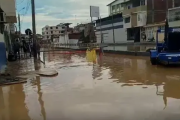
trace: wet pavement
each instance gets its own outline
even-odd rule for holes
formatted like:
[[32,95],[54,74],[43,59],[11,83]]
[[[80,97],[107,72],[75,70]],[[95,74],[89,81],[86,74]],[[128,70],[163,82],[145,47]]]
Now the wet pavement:
[[58,76],[50,77],[38,77],[34,79],[30,79],[26,84],[22,84],[0,87],[0,120],[61,120],[127,120],[179,120],[180,116],[180,67],[173,67],[153,66],[151,65],[148,57],[123,56],[121,55],[105,54],[102,58],[98,58],[96,63],[86,61],[85,53],[76,55],[66,54],[61,54],[57,51],[45,53],[45,65],[39,62],[34,63],[33,60],[23,60],[17,64],[11,63],[17,69],[8,69],[12,73],[19,74],[23,71],[30,71],[35,69],[51,68],[55,69],[59,72]]

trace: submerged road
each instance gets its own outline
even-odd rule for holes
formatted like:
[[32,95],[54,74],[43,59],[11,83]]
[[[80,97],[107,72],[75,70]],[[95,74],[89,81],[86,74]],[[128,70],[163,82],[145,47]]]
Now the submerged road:
[[[91,60],[87,61],[84,53],[76,55],[66,54],[61,54],[58,51],[54,52],[45,53],[45,66],[38,64],[36,69],[42,69],[43,67],[56,69],[59,73],[59,76],[49,77],[41,77],[34,80],[29,80],[28,83],[24,84],[5,86],[0,87],[0,120],[179,120],[180,116],[180,67],[174,67],[152,66],[150,63],[149,58],[145,57],[124,56],[120,55],[106,54],[100,59],[99,59],[93,64]],[[23,68],[23,70],[33,69],[31,62],[25,63],[27,68]]]

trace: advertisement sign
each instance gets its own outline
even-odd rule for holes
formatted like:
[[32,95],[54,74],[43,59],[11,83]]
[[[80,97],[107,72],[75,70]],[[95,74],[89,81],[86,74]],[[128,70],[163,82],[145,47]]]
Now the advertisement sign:
[[90,17],[99,17],[100,16],[100,12],[99,7],[95,6],[90,6]]

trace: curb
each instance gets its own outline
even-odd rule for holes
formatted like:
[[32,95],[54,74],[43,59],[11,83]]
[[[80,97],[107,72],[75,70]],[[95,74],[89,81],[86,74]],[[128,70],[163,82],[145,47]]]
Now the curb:
[[149,52],[144,52],[130,51],[118,51],[108,50],[104,50],[105,53],[109,53],[118,54],[128,55],[137,56],[149,56]]
[[[145,52],[133,51],[121,51],[107,50],[103,50],[104,54],[105,53],[120,54],[125,55],[140,56],[149,56],[150,55],[149,52]],[[53,50],[49,50],[45,51],[47,50],[41,51],[42,52],[57,51],[61,50],[64,51],[70,50],[79,51],[85,51],[88,49],[86,48],[77,49],[63,48],[57,48]]]

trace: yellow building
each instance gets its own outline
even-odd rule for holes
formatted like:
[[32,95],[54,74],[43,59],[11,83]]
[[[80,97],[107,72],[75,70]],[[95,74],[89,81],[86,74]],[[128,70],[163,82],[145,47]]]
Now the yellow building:
[[[165,22],[160,22],[162,23],[149,24],[145,26],[143,27],[145,27],[146,39],[147,40],[148,40],[154,37],[155,41],[156,39],[156,33],[158,29],[164,30],[165,28]],[[163,42],[164,40],[164,32],[160,33],[158,35],[158,40],[159,42]]]

